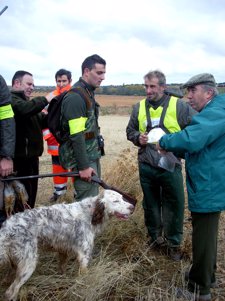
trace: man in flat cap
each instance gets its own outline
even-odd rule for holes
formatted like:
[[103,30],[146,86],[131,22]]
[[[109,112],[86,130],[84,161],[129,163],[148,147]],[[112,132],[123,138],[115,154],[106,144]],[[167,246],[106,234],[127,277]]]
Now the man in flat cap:
[[[192,235],[192,264],[189,272],[185,272],[185,277],[188,282],[188,293],[193,293],[195,300],[211,300],[210,288],[215,286],[216,282],[215,273],[216,267],[218,227],[220,212],[225,209],[225,112],[225,94],[219,95],[216,87],[216,83],[212,74],[204,73],[193,77],[182,86],[187,89],[187,97],[191,106],[199,112],[193,118],[191,124],[181,131],[173,134],[164,135],[160,140],[157,149],[175,152],[183,154],[186,160],[186,177],[188,196],[188,205],[191,212],[193,232]],[[181,297],[185,297],[184,291],[179,291]]]

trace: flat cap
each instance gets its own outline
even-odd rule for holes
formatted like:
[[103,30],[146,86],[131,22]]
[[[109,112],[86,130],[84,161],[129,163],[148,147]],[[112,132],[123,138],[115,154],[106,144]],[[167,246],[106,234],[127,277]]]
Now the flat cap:
[[202,73],[197,75],[196,75],[190,78],[186,83],[181,86],[182,89],[189,87],[191,87],[195,86],[199,84],[205,84],[213,86],[211,87],[216,87],[216,83],[213,75],[208,73]]

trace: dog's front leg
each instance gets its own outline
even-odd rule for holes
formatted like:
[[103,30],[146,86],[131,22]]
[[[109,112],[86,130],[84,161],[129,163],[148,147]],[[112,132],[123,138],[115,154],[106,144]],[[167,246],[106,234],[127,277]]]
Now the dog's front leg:
[[86,254],[88,253],[84,254],[83,252],[79,252],[78,255],[77,259],[79,264],[79,272],[77,273],[82,274],[84,274],[88,272],[88,264],[90,260],[91,254]]
[[66,270],[66,268],[68,261],[68,254],[66,253],[60,252],[58,253],[59,257],[59,272],[60,274],[64,274]]

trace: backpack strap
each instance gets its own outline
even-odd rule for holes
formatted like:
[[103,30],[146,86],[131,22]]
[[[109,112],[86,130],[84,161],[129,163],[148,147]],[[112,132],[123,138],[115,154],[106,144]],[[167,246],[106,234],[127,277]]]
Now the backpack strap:
[[[88,111],[92,106],[91,98],[92,99],[94,100],[94,112],[96,117],[96,121],[98,125],[98,115],[99,105],[93,97],[90,92],[87,88],[88,87],[83,86],[83,88],[81,87],[75,87],[68,91],[68,93],[72,92],[74,93],[78,93],[84,100],[86,104]],[[99,124],[98,127],[99,129]]]
[[80,95],[85,102],[88,110],[89,109],[90,109],[92,105],[91,99],[90,101],[91,96],[90,92],[88,90],[84,88],[84,89],[79,87],[75,87],[71,89],[66,93],[76,93]]

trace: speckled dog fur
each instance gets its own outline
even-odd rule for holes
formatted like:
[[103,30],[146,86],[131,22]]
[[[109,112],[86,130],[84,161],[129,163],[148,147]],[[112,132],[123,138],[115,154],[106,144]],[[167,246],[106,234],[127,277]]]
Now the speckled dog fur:
[[85,272],[91,258],[96,234],[100,232],[106,220],[111,216],[115,216],[122,219],[126,219],[132,213],[134,209],[133,205],[124,201],[122,195],[111,190],[105,190],[102,196],[88,198],[80,202],[76,202],[69,204],[58,204],[47,207],[41,207],[15,214],[3,223],[0,233],[0,265],[8,263],[16,269],[16,277],[5,293],[6,300],[15,301],[22,285],[30,278],[36,267],[38,256],[38,250],[40,246],[50,247],[59,252],[60,266],[62,273],[65,269],[68,255],[76,255],[79,265],[80,272]]

